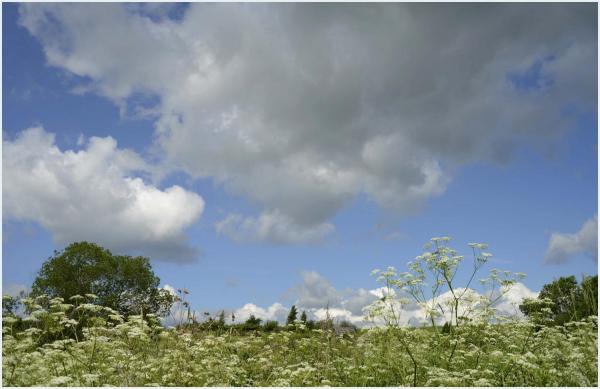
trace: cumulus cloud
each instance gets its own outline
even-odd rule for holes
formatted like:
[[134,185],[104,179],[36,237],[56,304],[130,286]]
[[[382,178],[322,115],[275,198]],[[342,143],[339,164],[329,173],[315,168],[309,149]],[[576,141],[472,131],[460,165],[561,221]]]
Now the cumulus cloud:
[[357,194],[365,194],[383,207],[405,213],[421,208],[429,198],[443,193],[456,167],[479,159],[506,162],[519,141],[554,139],[570,126],[573,118],[562,114],[565,105],[594,112],[597,102],[597,23],[594,4],[371,4],[367,5],[261,4],[192,4],[180,18],[169,18],[170,9],[138,9],[117,4],[21,4],[20,23],[42,43],[48,63],[82,77],[78,90],[99,93],[122,107],[138,104],[138,96],[151,96],[158,102],[150,108],[156,118],[156,142],[169,162],[195,177],[210,177],[235,194],[245,196],[264,209],[259,218],[231,216],[220,225],[226,235],[251,241],[263,239],[296,244],[304,239],[289,239],[289,230],[311,239],[327,235],[329,220]]
[[519,317],[523,317],[523,315],[519,308],[519,306],[525,298],[537,298],[539,293],[531,290],[527,286],[520,282],[517,282],[503,294],[502,298],[494,305],[494,308],[503,313]]
[[328,280],[318,273],[314,271],[307,271],[302,273],[303,282],[291,290],[292,295],[297,296],[297,305],[307,308],[323,308],[327,306],[337,306],[341,303],[342,295],[337,289],[332,286]]
[[92,241],[118,252],[139,253],[158,259],[177,261],[191,260],[197,256],[197,251],[187,243],[184,230],[198,220],[204,209],[204,202],[201,197],[178,186],[172,186],[163,190],[146,183],[139,175],[150,174],[152,169],[140,156],[131,150],[119,149],[114,138],[90,138],[85,149],[78,151],[68,150],[62,151],[56,146],[54,136],[40,127],[26,129],[13,140],[3,141],[3,214],[7,219],[27,220],[37,222],[51,233],[56,242],[62,244],[83,240]]
[[586,221],[578,232],[574,233],[552,233],[545,257],[545,262],[554,264],[567,263],[574,255],[585,255],[597,261],[598,257],[598,225],[597,215]]
[[241,322],[245,321],[252,315],[265,321],[274,320],[283,323],[286,321],[287,316],[289,312],[289,308],[284,307],[281,303],[275,303],[270,306],[266,308],[262,308],[251,303],[249,303],[234,311],[236,321]]

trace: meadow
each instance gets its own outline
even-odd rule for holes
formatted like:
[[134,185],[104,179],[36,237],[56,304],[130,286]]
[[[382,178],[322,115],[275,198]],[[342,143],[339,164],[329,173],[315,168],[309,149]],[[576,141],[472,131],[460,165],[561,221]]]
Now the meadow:
[[[39,324],[18,332],[13,327],[17,320],[10,316],[3,317],[3,386],[342,386],[597,386],[597,317],[591,317],[561,326],[541,326],[528,321],[499,324],[475,324],[456,327],[446,333],[428,328],[393,328],[385,327],[360,330],[353,334],[338,335],[331,329],[306,329],[301,323],[275,332],[197,331],[190,329],[166,329],[151,315],[144,320],[139,316],[131,316],[125,321],[113,311],[90,303],[66,304],[59,299],[53,299],[50,311],[38,309],[29,318]],[[69,333],[75,334],[75,322],[65,314],[74,309],[86,323],[79,336],[63,336]]]

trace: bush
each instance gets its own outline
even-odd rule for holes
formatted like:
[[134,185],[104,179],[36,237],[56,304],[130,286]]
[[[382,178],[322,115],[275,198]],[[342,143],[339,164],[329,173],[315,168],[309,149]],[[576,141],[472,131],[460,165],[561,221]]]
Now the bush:
[[260,323],[263,321],[259,318],[257,318],[253,315],[251,315],[246,321],[243,326],[244,331],[255,331],[260,330]]
[[271,332],[275,331],[279,329],[279,325],[277,321],[266,321],[263,326],[263,330],[266,332]]

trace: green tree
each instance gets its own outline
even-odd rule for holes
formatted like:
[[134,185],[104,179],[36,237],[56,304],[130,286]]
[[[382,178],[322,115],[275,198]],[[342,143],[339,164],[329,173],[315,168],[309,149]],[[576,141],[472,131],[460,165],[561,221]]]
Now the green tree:
[[260,325],[262,321],[260,318],[256,318],[254,315],[250,315],[250,316],[246,321],[243,326],[244,329],[249,331],[252,330],[258,330],[260,329]]
[[160,280],[153,272],[148,258],[139,256],[135,257],[119,255],[114,255],[108,250],[93,243],[79,242],[70,245],[62,251],[56,251],[42,266],[32,286],[32,296],[47,295],[51,297],[62,297],[67,302],[71,296],[79,295],[92,294],[97,296],[96,303],[116,310],[125,316],[142,313],[145,315],[151,313],[162,316],[168,313],[175,299],[170,293],[158,287]]
[[296,321],[298,312],[296,307],[295,306],[293,304],[288,315],[287,319],[286,324],[292,324]]
[[592,276],[584,277],[580,285],[581,293],[581,297],[578,301],[578,310],[581,317],[594,316],[598,316],[598,275]]
[[574,275],[567,277],[561,277],[548,284],[544,285],[539,294],[538,299],[529,299],[520,305],[520,309],[526,316],[539,320],[542,318],[549,324],[562,325],[567,322],[584,318],[591,315],[597,315],[598,294],[597,293],[597,276],[583,278],[579,285]]
[[307,315],[305,311],[302,311],[301,317],[300,319],[305,325],[307,322]]
[[574,304],[577,294],[577,281],[574,275],[567,277],[561,277],[549,284],[544,285],[539,294],[539,298],[542,299],[547,298],[554,302],[552,309],[554,322],[559,325],[569,321],[574,313]]

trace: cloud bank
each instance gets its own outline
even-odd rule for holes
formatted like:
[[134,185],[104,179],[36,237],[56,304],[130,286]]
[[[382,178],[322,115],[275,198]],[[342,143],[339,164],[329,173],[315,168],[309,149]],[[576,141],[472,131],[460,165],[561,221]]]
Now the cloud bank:
[[559,264],[568,262],[571,258],[577,255],[583,255],[598,261],[598,220],[596,214],[582,225],[581,229],[575,233],[552,233],[545,256],[545,263]]
[[[420,209],[429,199],[443,194],[456,167],[479,160],[507,162],[518,142],[555,140],[571,124],[574,117],[564,113],[564,107],[575,107],[577,112],[596,110],[597,61],[597,22],[594,4],[333,4],[193,4],[175,18],[168,17],[173,8],[134,7],[117,4],[29,4],[20,5],[20,22],[42,45],[49,64],[81,77],[76,91],[95,93],[112,100],[125,112],[149,112],[155,119],[156,144],[169,164],[195,177],[211,177],[230,192],[248,198],[262,209],[260,216],[229,215],[216,226],[221,233],[240,241],[266,241],[289,243],[320,240],[333,231],[328,221],[354,197],[363,193],[382,207],[402,213]],[[140,105],[140,96],[159,102],[149,107]]]
[[119,149],[114,138],[90,138],[85,148],[79,151],[69,150],[62,151],[56,146],[54,135],[37,126],[21,132],[16,139],[3,141],[3,214],[6,219],[35,221],[49,231],[56,242],[62,244],[85,240],[95,242],[114,251],[148,255],[153,258],[180,262],[193,260],[198,255],[197,250],[188,245],[184,230],[198,220],[204,210],[204,202],[201,197],[178,186],[172,186],[163,190],[146,183],[139,175],[152,173],[152,168],[137,154],[131,150]]

